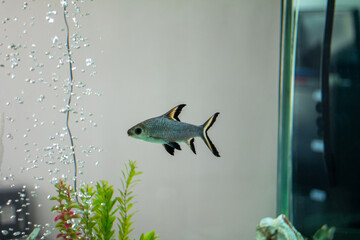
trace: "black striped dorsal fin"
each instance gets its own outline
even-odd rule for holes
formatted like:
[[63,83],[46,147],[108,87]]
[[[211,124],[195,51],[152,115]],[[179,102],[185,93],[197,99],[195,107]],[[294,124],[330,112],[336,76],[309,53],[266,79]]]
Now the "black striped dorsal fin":
[[164,146],[166,151],[171,155],[174,155],[174,148],[166,144],[163,144],[163,146]]
[[194,153],[195,155],[196,153],[196,152],[194,144],[194,138],[190,139],[187,141],[187,143],[188,145]]
[[172,109],[166,113],[164,115],[168,117],[173,120],[178,121],[180,121],[180,118],[179,120],[178,116],[181,112],[182,108],[186,106],[186,104],[181,104],[177,106]]

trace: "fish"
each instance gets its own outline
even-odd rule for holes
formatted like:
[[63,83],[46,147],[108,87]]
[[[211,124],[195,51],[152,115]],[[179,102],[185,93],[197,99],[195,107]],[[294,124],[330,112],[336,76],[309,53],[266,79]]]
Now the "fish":
[[162,144],[167,152],[171,155],[174,155],[174,150],[181,150],[179,143],[185,142],[196,155],[194,140],[197,136],[202,139],[210,150],[216,157],[220,157],[219,153],[215,146],[210,139],[207,133],[217,119],[219,112],[217,112],[210,117],[203,125],[195,125],[183,122],[181,122],[178,116],[186,105],[187,104],[180,104],[164,114],[157,117],[151,118],[137,124],[127,131],[128,136],[148,142]]

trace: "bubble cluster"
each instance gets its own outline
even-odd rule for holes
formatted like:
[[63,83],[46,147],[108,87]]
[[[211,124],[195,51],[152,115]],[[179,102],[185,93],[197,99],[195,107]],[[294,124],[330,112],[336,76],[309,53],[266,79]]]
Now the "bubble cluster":
[[[37,227],[41,227],[43,234],[38,238],[43,239],[51,234],[51,224],[39,225],[26,220],[30,213],[27,208],[30,204],[32,198],[38,198],[42,195],[37,193],[49,189],[44,184],[52,185],[62,178],[74,179],[73,156],[79,153],[78,166],[78,174],[84,174],[87,163],[84,159],[95,153],[100,152],[100,148],[93,145],[87,147],[81,145],[81,137],[76,134],[82,132],[91,127],[98,127],[94,115],[89,113],[82,105],[87,97],[102,96],[92,89],[89,79],[96,74],[93,57],[87,56],[86,58],[73,60],[70,56],[75,55],[78,49],[90,46],[89,39],[81,32],[81,18],[88,15],[81,12],[80,5],[87,1],[77,1],[69,2],[64,0],[58,2],[46,3],[47,11],[39,11],[39,6],[45,3],[40,1],[24,1],[17,6],[27,13],[23,15],[2,17],[1,29],[5,36],[0,36],[0,69],[5,71],[9,86],[18,86],[11,96],[6,98],[5,107],[9,110],[5,119],[10,127],[5,133],[5,141],[17,155],[23,156],[23,161],[19,160],[18,169],[8,170],[8,173],[1,175],[1,179],[8,183],[11,189],[16,189],[18,184],[14,174],[32,174],[27,188],[25,184],[19,191],[18,199],[8,199],[9,206],[17,202],[22,202],[21,208],[14,209],[14,214],[8,219],[15,220],[15,214],[25,214],[15,221],[26,222],[27,230]],[[26,238],[25,232],[10,229],[2,230],[1,235],[10,235],[14,238]],[[63,17],[64,12],[71,30],[76,30],[69,34],[69,44],[70,52],[67,52],[66,29]],[[39,28],[50,33],[40,36],[34,35]],[[72,82],[68,72],[69,64],[76,77]],[[9,1],[1,1],[0,10],[10,6]],[[68,132],[69,128],[74,129],[75,135],[71,136]],[[44,203],[37,203],[36,207],[45,207]],[[68,126],[65,122],[68,115],[70,120]],[[6,31],[11,28],[17,29],[17,31]],[[69,97],[73,98],[69,105]],[[0,215],[4,211],[0,207]],[[50,121],[49,116],[55,116]],[[75,143],[70,145],[70,139]],[[46,172],[41,171],[45,166]]]

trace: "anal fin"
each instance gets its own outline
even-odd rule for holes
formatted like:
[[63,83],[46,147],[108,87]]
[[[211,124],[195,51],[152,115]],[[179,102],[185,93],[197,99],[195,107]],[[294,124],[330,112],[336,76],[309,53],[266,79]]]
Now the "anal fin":
[[190,139],[187,141],[187,144],[191,149],[194,153],[195,155],[196,153],[196,152],[194,144],[194,138]]

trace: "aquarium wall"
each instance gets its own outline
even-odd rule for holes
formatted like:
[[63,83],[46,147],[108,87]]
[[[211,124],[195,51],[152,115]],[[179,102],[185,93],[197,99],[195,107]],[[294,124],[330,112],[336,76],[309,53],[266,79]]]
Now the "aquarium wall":
[[[18,235],[27,235],[35,227],[41,227],[39,238],[55,239],[57,231],[54,227],[55,213],[50,211],[55,202],[48,200],[56,194],[54,184],[65,178],[70,186],[74,180],[74,152],[76,152],[78,185],[106,180],[113,184],[117,195],[121,184],[122,171],[127,160],[137,160],[141,180],[134,189],[136,197],[133,238],[138,238],[142,232],[155,230],[161,239],[209,239],[254,239],[257,222],[264,217],[274,217],[276,213],[276,185],[280,30],[281,1],[114,1],[46,1],[42,0],[22,1],[3,0],[0,4],[0,105],[2,137],[1,180],[2,217],[9,224],[24,222]],[[162,145],[138,140],[127,136],[127,129],[144,120],[161,115],[178,104],[187,104],[178,117],[184,122],[200,125],[216,112],[221,112],[208,133],[221,157],[215,157],[200,138],[195,139],[196,154],[184,143],[180,144],[182,149],[173,156],[167,153]],[[24,201],[19,209],[11,204],[20,198]],[[15,192],[15,198],[9,202],[10,192]],[[2,237],[13,235],[14,229],[7,232]],[[70,141],[68,128],[72,133],[73,146]],[[70,53],[66,47],[69,39]],[[18,209],[24,216],[16,215]],[[65,18],[69,27],[69,35],[67,29]]]
[[360,6],[357,1],[303,1],[284,1],[284,14],[289,18],[283,20],[283,26],[290,26],[283,30],[283,36],[292,36],[283,42],[284,55],[288,54],[289,62],[283,63],[284,69],[291,69],[291,73],[282,82],[282,88],[287,99],[283,98],[281,107],[283,116],[289,117],[280,124],[280,129],[287,131],[280,139],[280,151],[279,166],[288,166],[280,170],[279,212],[283,212],[290,216],[296,228],[306,236],[310,236],[324,224],[335,229],[334,239],[359,239],[359,191],[360,181],[358,172],[359,138],[358,124],[359,120],[359,12]]

